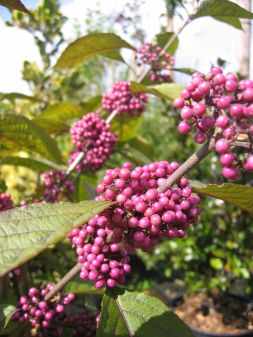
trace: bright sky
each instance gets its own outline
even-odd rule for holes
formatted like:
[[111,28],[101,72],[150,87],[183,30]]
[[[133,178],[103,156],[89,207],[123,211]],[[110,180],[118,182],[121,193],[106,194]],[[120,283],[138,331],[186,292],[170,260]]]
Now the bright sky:
[[[181,67],[191,67],[204,72],[208,71],[212,63],[216,63],[217,58],[220,57],[228,61],[228,71],[237,71],[238,67],[238,53],[240,53],[240,40],[243,33],[225,24],[216,22],[212,19],[208,18],[201,18],[192,23],[184,30],[180,36],[180,45],[176,57],[176,66]],[[8,16],[8,11],[0,6],[0,44],[1,48],[0,57],[0,92],[20,92],[29,94],[29,89],[21,77],[21,69],[24,60],[40,62],[39,55],[31,35],[20,29],[5,26],[4,21]],[[64,26],[64,34],[69,39],[73,38],[73,27],[75,20],[83,22],[84,14],[88,7],[93,8],[96,6],[96,1],[72,0],[62,0],[62,13],[69,18],[69,22]],[[143,22],[143,28],[147,33],[150,40],[159,30],[160,15],[165,12],[164,4],[164,0],[147,0],[142,12]],[[121,8],[124,3],[129,2],[126,0],[104,0],[100,2],[104,14],[111,14]],[[33,8],[36,4],[38,0],[22,0],[29,8]],[[177,19],[176,26],[181,25]]]

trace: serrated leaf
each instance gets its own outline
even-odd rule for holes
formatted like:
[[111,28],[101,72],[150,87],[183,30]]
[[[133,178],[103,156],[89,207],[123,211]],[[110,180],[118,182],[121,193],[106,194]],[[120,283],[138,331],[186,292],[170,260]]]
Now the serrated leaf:
[[8,304],[0,304],[0,331],[4,330],[5,328],[8,324],[12,316],[16,309],[16,307],[12,305]]
[[[82,102],[81,101],[80,106],[85,113],[92,112],[101,107],[101,104],[102,96],[98,96],[100,95],[90,98],[88,101],[84,102]],[[82,115],[78,115],[80,116],[75,116],[78,117],[82,117]]]
[[167,43],[173,38],[175,39],[174,40],[171,45],[167,48],[166,52],[170,53],[170,54],[174,55],[177,49],[179,44],[179,40],[178,37],[174,38],[174,36],[175,34],[172,32],[166,32],[164,33],[163,33],[156,35],[156,39],[158,44],[163,48],[164,48]]
[[124,115],[118,115],[112,120],[111,124],[111,128],[112,132],[116,133],[118,137],[118,141],[121,142],[125,142],[136,137],[140,127],[143,119],[143,115],[142,115],[138,117],[131,117]]
[[253,19],[253,13],[252,13],[241,7],[235,3],[228,0],[205,0],[201,2],[200,6],[195,15],[192,16],[192,19],[195,19],[206,16],[210,16],[215,19],[226,23],[240,30],[242,27],[239,19]]
[[26,8],[20,0],[0,0],[0,5],[1,5],[8,8],[12,10],[17,10],[25,13],[29,13],[28,9]]
[[115,60],[115,54],[116,53],[112,54],[113,51],[117,51],[122,48],[134,49],[130,44],[122,39],[118,36],[114,34],[110,33],[94,33],[85,36],[78,39],[72,43],[65,49],[55,65],[56,68],[73,68],[77,66],[81,63],[91,58],[96,55],[101,55],[102,57],[105,52],[108,58],[113,55]]
[[62,158],[56,142],[39,126],[32,121],[25,117],[20,115],[4,114],[6,115],[0,115],[0,136],[2,140],[6,140],[9,147],[13,146],[13,150],[17,151],[21,149],[26,149],[36,153],[38,153],[51,160],[57,162],[61,162]]
[[151,94],[167,100],[173,100],[178,97],[183,89],[183,86],[179,84],[173,83],[166,83],[154,86],[155,87],[148,87],[142,84],[135,82],[131,81],[131,90],[136,93],[141,92],[143,92]]
[[72,229],[85,223],[96,214],[98,214],[113,204],[109,202],[84,201],[76,204],[65,202],[54,204],[45,203],[29,205],[0,213],[0,276],[1,276],[39,254],[49,246],[55,244],[64,238]]
[[242,185],[230,183],[226,183],[221,185],[211,184],[205,186],[200,188],[197,186],[192,185],[194,191],[201,195],[205,195],[217,198],[223,200],[228,203],[230,203],[243,209],[253,214],[253,187]]
[[80,280],[79,276],[78,278],[75,279],[71,281],[64,287],[64,291],[66,294],[69,293],[80,294],[99,295],[103,294],[103,290],[97,290],[93,282]]
[[194,336],[189,327],[186,326],[173,312],[169,311],[168,307],[155,297],[148,296],[138,292],[118,291],[117,294],[108,293],[104,295],[102,303],[102,310],[97,332],[97,337],[155,337],[159,331],[159,337],[194,337]]
[[0,159],[0,165],[4,165],[21,166],[29,168],[33,170],[40,171],[47,171],[53,169],[63,169],[63,167],[49,161],[32,158],[28,158],[16,157],[7,156]]
[[7,99],[9,100],[20,99],[34,101],[38,101],[40,100],[35,97],[26,95],[21,93],[14,92],[10,93],[0,93],[0,100]]
[[78,117],[83,114],[83,110],[79,105],[72,103],[66,102],[62,102],[64,103],[57,103],[53,105],[47,107],[39,116],[35,118],[35,121],[38,122],[43,119],[50,120],[53,122],[60,122],[65,121],[72,118]]

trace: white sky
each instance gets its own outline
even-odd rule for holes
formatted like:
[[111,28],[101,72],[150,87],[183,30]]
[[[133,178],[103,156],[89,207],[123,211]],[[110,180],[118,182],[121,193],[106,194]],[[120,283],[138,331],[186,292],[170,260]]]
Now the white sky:
[[[217,22],[210,18],[201,18],[192,23],[184,30],[180,36],[180,45],[176,57],[176,66],[181,67],[191,67],[204,72],[209,70],[211,63],[215,63],[219,56],[229,62],[228,71],[237,71],[238,67],[238,56],[240,52],[240,40],[243,33],[225,24]],[[21,72],[22,64],[24,60],[40,62],[39,55],[36,47],[30,34],[20,29],[5,26],[3,20],[0,18],[0,92],[13,92],[15,91],[30,94],[29,89],[21,77]],[[150,41],[159,29],[160,15],[165,12],[163,0],[147,0],[142,12],[143,22],[143,27],[147,34]],[[62,6],[62,12],[70,19],[64,28],[64,34],[69,39],[73,38],[73,26],[76,19],[82,23],[84,20],[84,13],[88,6],[93,8],[96,4],[96,1],[73,0]],[[104,14],[110,14],[115,10],[120,9],[127,0],[109,0],[100,2]],[[181,25],[177,19],[176,26]]]

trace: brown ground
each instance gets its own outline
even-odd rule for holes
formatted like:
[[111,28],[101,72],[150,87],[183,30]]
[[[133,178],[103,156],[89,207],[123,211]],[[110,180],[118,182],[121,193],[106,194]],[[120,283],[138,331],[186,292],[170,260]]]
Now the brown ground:
[[180,318],[193,328],[197,328],[210,333],[238,333],[249,329],[253,329],[253,307],[247,302],[241,299],[229,296],[223,296],[222,298],[216,297],[209,297],[203,294],[189,296],[178,304],[174,310],[174,311]]

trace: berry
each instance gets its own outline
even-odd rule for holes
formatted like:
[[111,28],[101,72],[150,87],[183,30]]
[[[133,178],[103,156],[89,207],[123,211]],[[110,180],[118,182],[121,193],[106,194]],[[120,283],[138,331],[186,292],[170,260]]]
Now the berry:
[[0,193],[0,212],[12,209],[13,207],[13,202],[10,195],[6,193]]
[[145,93],[134,93],[131,91],[130,82],[124,81],[117,81],[113,86],[110,92],[103,95],[102,101],[102,105],[105,110],[109,110],[110,112],[115,111],[120,115],[128,114],[130,116],[138,116],[142,114],[145,110],[146,105],[148,98]]
[[169,53],[163,51],[161,46],[154,44],[148,43],[144,43],[137,51],[137,61],[139,66],[146,65],[150,65],[150,80],[153,82],[171,82],[170,69],[174,64],[174,56]]
[[72,163],[80,153],[80,152],[84,152],[84,157],[81,161],[76,167],[76,172],[85,172],[90,171],[95,172],[100,169],[103,164],[107,161],[114,150],[117,140],[117,136],[110,131],[110,125],[100,118],[97,112],[93,112],[88,114],[84,116],[71,127],[70,132],[75,148],[71,155],[69,162]]
[[43,174],[44,186],[44,196],[45,200],[51,202],[55,202],[59,201],[61,195],[69,196],[69,195],[73,194],[74,190],[74,185],[72,181],[65,176],[65,171],[63,170],[52,170],[48,172]]
[[105,285],[111,288],[120,283],[124,283],[126,274],[131,271],[128,253],[138,249],[147,251],[164,238],[183,238],[189,225],[197,221],[199,210],[196,206],[200,199],[193,196],[187,179],[183,177],[177,182],[176,186],[161,193],[157,191],[159,183],[178,169],[179,164],[175,162],[170,163],[164,161],[148,164],[142,167],[132,168],[131,163],[126,163],[120,168],[106,170],[103,180],[98,186],[97,190],[99,194],[96,200],[116,201],[116,204],[99,215],[94,216],[87,224],[73,230],[68,236],[72,241],[72,245],[76,248],[78,260],[82,265],[80,276],[84,281],[88,279],[94,282],[96,287],[100,288]]

